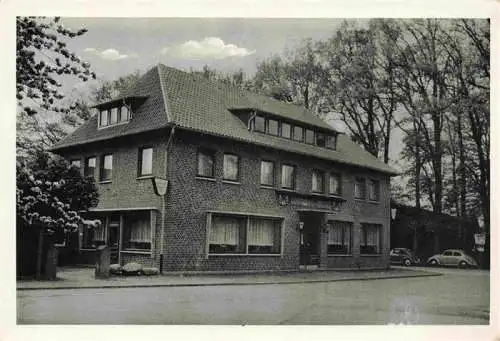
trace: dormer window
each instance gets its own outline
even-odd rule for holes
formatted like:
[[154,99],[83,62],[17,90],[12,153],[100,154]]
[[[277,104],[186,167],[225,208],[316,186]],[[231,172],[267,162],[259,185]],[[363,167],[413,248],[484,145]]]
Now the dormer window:
[[247,122],[248,129],[252,131],[280,137],[283,138],[323,148],[327,148],[332,150],[336,150],[337,134],[326,129],[316,128],[310,125],[306,125],[296,124],[289,121],[279,119],[269,114],[263,113],[257,114],[253,113],[252,115],[249,114],[243,122]]
[[102,110],[100,113],[100,126],[103,127],[108,125],[108,110]]
[[124,123],[129,121],[131,116],[129,107],[125,105],[121,105],[107,109],[101,109],[99,116],[99,127],[103,127],[112,126],[118,124]]

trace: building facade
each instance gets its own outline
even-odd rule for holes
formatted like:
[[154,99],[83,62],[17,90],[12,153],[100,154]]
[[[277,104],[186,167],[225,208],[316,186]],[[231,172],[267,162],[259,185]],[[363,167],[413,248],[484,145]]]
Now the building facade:
[[[96,106],[98,113],[84,125],[54,147],[53,151],[66,157],[87,176],[93,176],[98,184],[100,197],[98,205],[84,214],[91,220],[98,220],[102,223],[93,228],[82,226],[78,242],[79,262],[92,262],[92,256],[99,245],[110,245],[113,263],[139,262],[145,265],[158,267],[163,271],[250,271],[299,270],[302,264],[314,268],[387,268],[390,239],[390,177],[394,171],[318,118],[302,108],[257,95],[159,64],[143,76],[133,88],[116,99]],[[167,186],[165,196],[158,188],[160,183]]]

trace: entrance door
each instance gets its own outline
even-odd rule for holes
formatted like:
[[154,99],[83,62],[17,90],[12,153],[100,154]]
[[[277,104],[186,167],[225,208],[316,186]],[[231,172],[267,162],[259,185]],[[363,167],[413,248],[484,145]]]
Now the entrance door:
[[111,216],[109,222],[108,226],[109,236],[108,243],[110,250],[110,263],[115,264],[119,263],[119,253],[120,231],[120,221],[119,216]]
[[319,265],[320,261],[320,231],[321,217],[316,217],[313,215],[308,215],[300,218],[304,222],[304,226],[301,232],[300,259],[300,265]]

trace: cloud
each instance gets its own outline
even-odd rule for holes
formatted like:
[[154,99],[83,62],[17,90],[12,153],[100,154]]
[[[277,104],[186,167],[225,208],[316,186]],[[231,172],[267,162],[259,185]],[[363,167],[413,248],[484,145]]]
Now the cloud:
[[255,50],[251,50],[231,44],[225,44],[223,40],[217,37],[207,37],[200,41],[190,40],[178,45],[167,46],[161,50],[162,54],[180,58],[193,59],[222,59],[230,57],[244,57],[255,53]]
[[96,55],[100,57],[105,60],[112,60],[110,61],[123,60],[129,58],[136,58],[139,56],[135,53],[127,54],[123,54],[118,51],[118,50],[111,48],[101,51],[91,47],[84,49],[84,52]]

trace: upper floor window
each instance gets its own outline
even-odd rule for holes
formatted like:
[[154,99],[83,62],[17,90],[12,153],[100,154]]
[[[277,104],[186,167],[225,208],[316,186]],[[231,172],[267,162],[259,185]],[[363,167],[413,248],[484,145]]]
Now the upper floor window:
[[130,109],[127,105],[123,105],[108,109],[104,109],[100,111],[99,116],[99,127],[104,127],[114,125],[119,123],[126,122],[130,119]]
[[108,125],[108,110],[102,110],[100,113],[100,126],[103,127]]
[[125,106],[122,106],[120,110],[119,121],[120,122],[124,122],[129,120],[130,118],[130,112],[129,107]]
[[113,159],[113,155],[111,154],[106,154],[101,157],[100,168],[100,181],[111,181],[112,177]]
[[313,170],[312,177],[312,192],[321,193],[324,191],[324,173],[321,171],[317,170]]
[[257,131],[261,132],[265,132],[265,121],[266,121],[264,117],[260,116],[255,116],[254,121],[254,130]]
[[340,174],[336,173],[330,173],[329,182],[329,193],[335,195],[341,195],[341,178]]
[[291,125],[283,122],[282,124],[281,122],[281,135],[282,137],[290,139],[291,137]]
[[268,133],[275,136],[278,136],[278,121],[273,119],[268,119]]
[[326,135],[326,139],[325,144],[326,148],[334,150],[336,150],[337,139],[336,135]]
[[117,123],[118,121],[118,108],[115,107],[110,109],[110,113],[109,124],[112,125]]
[[315,135],[314,130],[309,129],[305,129],[305,142],[309,144],[315,144]]
[[304,138],[304,130],[302,127],[298,126],[294,126],[293,131],[293,139],[296,141],[303,142]]
[[284,164],[283,166],[282,164],[281,179],[281,187],[287,189],[295,189],[295,166],[289,165]]
[[323,133],[319,133],[319,131],[316,135],[316,145],[321,147],[325,147],[326,145],[326,135]]
[[197,174],[198,176],[214,178],[215,174],[215,155],[214,151],[209,150],[205,149],[201,149],[198,153]]
[[237,155],[229,154],[224,154],[223,167],[224,167],[223,172],[223,176],[224,180],[238,181],[239,179],[239,158]]
[[95,175],[96,161],[96,157],[88,157],[85,162],[84,175],[88,177],[94,177]]
[[271,161],[261,161],[261,174],[260,181],[261,185],[270,186],[274,186],[274,163]]
[[330,133],[325,129],[324,131],[312,127],[307,128],[298,124],[293,124],[289,122],[281,120],[266,114],[260,115],[251,115],[249,122],[249,126],[253,131],[265,133],[275,136],[279,136],[284,138],[313,145],[334,150],[336,149],[336,133]]
[[354,191],[355,199],[365,199],[366,191],[366,183],[364,178],[360,177],[356,177],[355,182],[355,186]]
[[152,173],[153,148],[149,147],[147,148],[143,148],[139,150],[139,158],[138,162],[139,168],[139,173],[138,171],[139,176],[151,175]]
[[368,197],[370,201],[379,201],[380,199],[380,184],[378,180],[370,179],[368,181]]

